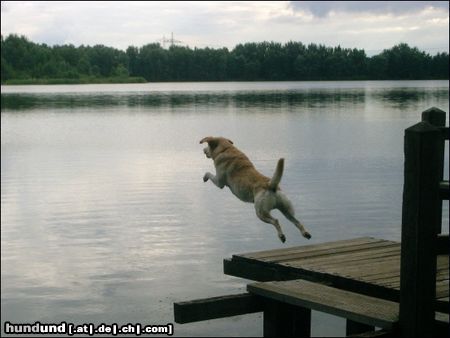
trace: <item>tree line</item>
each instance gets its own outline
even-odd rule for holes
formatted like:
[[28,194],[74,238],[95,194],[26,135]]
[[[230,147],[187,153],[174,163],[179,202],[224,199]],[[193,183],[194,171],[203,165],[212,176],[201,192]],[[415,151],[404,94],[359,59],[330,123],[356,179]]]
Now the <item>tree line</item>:
[[364,50],[338,47],[329,47],[319,44],[306,45],[300,42],[290,42],[283,44],[275,42],[267,42],[239,44],[231,50],[224,48],[215,49],[175,46],[165,49],[158,43],[152,43],[139,47],[131,46],[125,51],[102,45],[74,47],[74,45],[50,46],[29,41],[26,37],[13,34],[1,38],[1,83],[16,79],[47,79],[120,78],[139,77],[149,81],[258,81],[351,80],[448,79],[449,69],[449,55],[444,51],[433,56],[407,44],[402,43],[369,58]]

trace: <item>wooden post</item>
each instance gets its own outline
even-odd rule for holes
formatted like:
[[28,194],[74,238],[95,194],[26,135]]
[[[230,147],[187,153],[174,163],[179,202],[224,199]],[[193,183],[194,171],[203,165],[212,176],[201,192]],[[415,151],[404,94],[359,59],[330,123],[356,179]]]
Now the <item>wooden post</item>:
[[310,337],[311,333],[311,311],[312,310],[272,300],[266,300],[263,317],[264,318],[263,329],[263,333],[264,337]]
[[421,122],[405,130],[404,147],[405,154],[402,223],[401,267],[400,310],[400,334],[404,337],[427,337],[432,336],[436,290],[436,257],[434,247],[441,219],[440,208],[439,187],[441,168],[442,164],[440,155],[442,151],[443,143],[441,131],[427,122]]
[[445,126],[446,118],[446,112],[435,107],[434,107],[422,112],[422,120],[423,122],[427,122],[437,127],[441,127]]
[[[434,126],[439,127],[445,127],[446,119],[446,112],[435,107],[434,107],[422,112],[422,121],[427,122]],[[441,152],[440,150],[438,162],[441,163],[439,175],[439,180],[442,181],[444,177],[444,165],[445,147],[441,147]],[[442,225],[442,202],[440,202],[438,208],[439,217],[441,218],[441,222],[437,223],[437,233],[441,233]]]

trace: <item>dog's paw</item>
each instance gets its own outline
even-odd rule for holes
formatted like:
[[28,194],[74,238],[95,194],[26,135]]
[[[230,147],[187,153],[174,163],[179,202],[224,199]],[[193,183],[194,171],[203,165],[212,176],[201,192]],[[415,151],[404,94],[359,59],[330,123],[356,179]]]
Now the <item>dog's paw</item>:
[[280,234],[282,235],[279,235],[279,238],[283,244],[286,240],[286,238],[284,234]]
[[309,240],[310,238],[311,240],[311,234],[310,236],[309,232],[305,232],[303,235],[305,238]]
[[207,174],[206,173],[203,177],[203,181],[206,182],[207,182],[209,178]]

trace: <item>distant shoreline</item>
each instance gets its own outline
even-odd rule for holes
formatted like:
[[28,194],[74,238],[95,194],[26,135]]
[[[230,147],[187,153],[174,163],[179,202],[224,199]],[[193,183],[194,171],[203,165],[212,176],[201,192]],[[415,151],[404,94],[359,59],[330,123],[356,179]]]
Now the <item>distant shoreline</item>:
[[117,78],[114,77],[110,78],[92,78],[70,79],[53,78],[47,79],[11,79],[1,83],[2,86],[31,85],[67,85],[90,84],[126,84],[149,83],[175,83],[216,82],[226,83],[227,82],[348,82],[371,81],[448,81],[448,79],[438,79],[434,78],[424,79],[385,79],[381,80],[377,79],[353,79],[331,80],[282,80],[278,81],[268,80],[241,80],[219,81],[148,81],[142,77],[137,77]]
[[2,85],[53,85],[76,84],[121,84],[140,83],[144,83],[149,82],[142,77],[108,77],[104,78],[100,77],[83,77],[81,78],[58,78],[26,79],[9,79],[3,82],[2,81]]
[[433,56],[405,43],[401,43],[376,55],[368,57],[364,50],[353,48],[333,47],[312,43],[306,45],[301,42],[291,41],[283,44],[274,42],[264,42],[239,44],[232,50],[227,49],[195,48],[172,46],[168,49],[155,42],[139,47],[130,46],[124,51],[102,45],[76,47],[72,45],[55,46],[51,47],[29,41],[26,37],[11,34],[2,40],[1,82],[8,84],[60,84],[115,83],[199,81],[334,81],[369,80],[403,80],[448,79],[449,69],[449,56],[447,52],[438,53]]

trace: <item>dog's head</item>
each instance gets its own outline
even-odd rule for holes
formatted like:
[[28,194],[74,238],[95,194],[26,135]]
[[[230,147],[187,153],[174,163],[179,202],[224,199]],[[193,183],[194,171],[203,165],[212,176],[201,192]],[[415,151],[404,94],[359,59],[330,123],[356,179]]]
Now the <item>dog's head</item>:
[[208,147],[204,148],[204,152],[207,158],[211,158],[214,159],[217,155],[233,145],[233,143],[231,140],[221,137],[213,137],[209,136],[204,138],[200,141],[200,144],[207,142],[208,143]]

